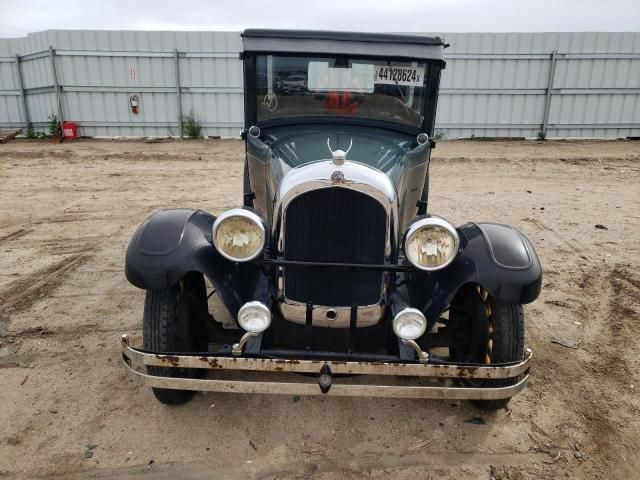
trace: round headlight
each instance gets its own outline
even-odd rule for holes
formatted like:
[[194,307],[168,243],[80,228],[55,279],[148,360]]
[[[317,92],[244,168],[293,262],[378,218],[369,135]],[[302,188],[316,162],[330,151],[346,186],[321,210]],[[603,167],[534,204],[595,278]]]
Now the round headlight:
[[394,333],[400,338],[404,340],[414,340],[420,337],[426,332],[427,322],[425,317],[420,310],[413,308],[405,308],[394,317],[392,325]]
[[437,217],[430,217],[418,221],[411,225],[405,237],[404,246],[405,255],[411,264],[420,269],[428,271],[442,269],[451,263],[456,256],[459,244],[459,236],[454,227],[446,221]]
[[243,305],[238,312],[238,322],[241,327],[248,332],[257,333],[263,332],[265,330],[270,326],[271,320],[271,313],[268,307],[259,301],[251,301]]
[[213,226],[213,241],[214,245],[221,255],[230,260],[238,262],[243,262],[251,260],[255,258],[263,251],[265,240],[265,229],[261,218],[253,212],[238,208],[224,212],[216,219]]

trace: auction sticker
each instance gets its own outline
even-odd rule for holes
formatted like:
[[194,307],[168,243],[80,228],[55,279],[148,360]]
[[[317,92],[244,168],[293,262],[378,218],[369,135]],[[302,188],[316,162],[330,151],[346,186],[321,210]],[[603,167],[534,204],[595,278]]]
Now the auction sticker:
[[395,66],[375,65],[374,74],[374,84],[387,84],[409,86],[422,86],[424,81],[424,74],[425,68],[417,66]]

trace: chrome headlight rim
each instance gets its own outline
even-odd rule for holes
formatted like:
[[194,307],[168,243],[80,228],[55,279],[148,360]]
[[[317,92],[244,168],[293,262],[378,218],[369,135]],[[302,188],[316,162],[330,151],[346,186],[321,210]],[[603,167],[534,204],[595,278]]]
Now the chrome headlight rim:
[[[403,243],[403,250],[405,257],[415,268],[425,271],[437,271],[445,268],[452,263],[457,256],[460,243],[460,238],[457,231],[453,225],[442,217],[434,216],[420,219],[412,223],[404,236]],[[430,226],[437,226],[445,229],[452,237],[454,241],[454,254],[445,262],[443,264],[436,267],[427,267],[413,262],[406,251],[406,244],[412,236],[420,230],[421,230]]]
[[[250,210],[242,208],[234,208],[224,212],[217,217],[212,227],[212,242],[218,253],[219,253],[225,258],[234,262],[247,262],[253,260],[263,253],[266,240],[266,229],[263,219],[257,214]],[[226,253],[220,248],[216,239],[218,229],[222,223],[232,217],[242,217],[249,220],[257,226],[260,232],[262,239],[262,245],[255,253],[248,257],[239,258],[230,255]]]

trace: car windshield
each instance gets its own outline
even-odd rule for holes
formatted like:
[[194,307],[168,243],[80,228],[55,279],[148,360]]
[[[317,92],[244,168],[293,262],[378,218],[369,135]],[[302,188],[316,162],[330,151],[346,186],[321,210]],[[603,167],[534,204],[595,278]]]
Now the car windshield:
[[339,116],[390,121],[417,127],[422,126],[427,64],[415,61],[375,60],[358,58],[330,57],[308,57],[277,55],[258,55],[256,59],[256,103],[258,121],[296,117],[332,117]]

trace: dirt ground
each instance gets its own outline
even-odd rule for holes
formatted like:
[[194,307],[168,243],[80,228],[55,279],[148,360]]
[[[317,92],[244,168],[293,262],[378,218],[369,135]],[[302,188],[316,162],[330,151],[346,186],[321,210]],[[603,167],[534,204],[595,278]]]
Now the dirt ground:
[[[216,214],[240,203],[243,148],[239,141],[217,141],[156,143],[82,140],[60,145],[16,140],[0,147],[0,478],[31,477],[148,479],[198,478],[323,479],[356,478],[388,479],[443,478],[455,479],[640,478],[640,457],[640,142],[502,142],[456,141],[440,143],[433,154],[430,210],[458,224],[469,220],[511,223],[526,233],[535,245],[545,268],[542,296],[526,308],[527,344],[535,353],[532,379],[525,391],[511,402],[509,410],[486,415],[466,402],[215,394],[199,394],[183,407],[167,407],[157,402],[150,391],[126,380],[120,363],[119,338],[125,332],[140,340],[144,292],[129,285],[123,274],[124,253],[130,235],[149,213],[165,207],[198,207]],[[576,350],[550,342],[553,335],[580,341]],[[87,444],[95,444],[91,458],[84,458]],[[480,416],[482,424],[466,422]]]

